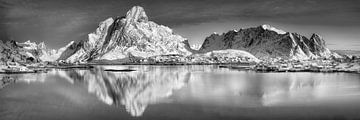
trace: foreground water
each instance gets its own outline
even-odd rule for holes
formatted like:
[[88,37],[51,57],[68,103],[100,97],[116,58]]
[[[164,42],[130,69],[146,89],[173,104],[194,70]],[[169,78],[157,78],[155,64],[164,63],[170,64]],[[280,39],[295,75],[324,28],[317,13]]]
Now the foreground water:
[[[148,119],[152,120],[171,119],[195,120],[228,119],[332,119],[360,119],[360,75],[347,73],[260,73],[222,69],[215,66],[98,66],[93,69],[87,70],[76,69],[68,70],[54,70],[47,73],[35,74],[0,75],[3,82],[0,88],[0,120],[15,119],[32,119],[36,120],[45,119],[112,119],[116,120],[131,119]],[[103,69],[123,69],[128,68],[138,70],[133,72],[108,72]]]

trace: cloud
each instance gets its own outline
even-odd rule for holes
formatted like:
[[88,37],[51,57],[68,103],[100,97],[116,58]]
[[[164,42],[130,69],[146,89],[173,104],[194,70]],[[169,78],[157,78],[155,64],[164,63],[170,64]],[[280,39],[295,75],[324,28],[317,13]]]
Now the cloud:
[[[17,40],[21,41],[30,39],[34,41],[44,41],[54,47],[60,47],[66,44],[67,42],[61,44],[60,42],[66,41],[86,39],[86,34],[95,30],[99,22],[113,16],[121,16],[125,14],[128,9],[135,5],[143,6],[151,20],[163,25],[169,26],[175,29],[184,26],[199,25],[205,23],[221,23],[231,21],[230,23],[234,23],[238,21],[243,21],[256,23],[265,21],[271,23],[282,23],[282,25],[301,26],[307,25],[345,27],[355,27],[360,28],[360,5],[360,1],[356,0],[348,0],[344,1],[336,0],[244,0],[153,0],[73,0],[0,0],[0,37],[3,36],[2,39],[9,39],[12,37]],[[191,34],[184,34],[184,37],[192,38]],[[289,26],[280,26],[286,28]],[[340,30],[338,34],[342,34]]]

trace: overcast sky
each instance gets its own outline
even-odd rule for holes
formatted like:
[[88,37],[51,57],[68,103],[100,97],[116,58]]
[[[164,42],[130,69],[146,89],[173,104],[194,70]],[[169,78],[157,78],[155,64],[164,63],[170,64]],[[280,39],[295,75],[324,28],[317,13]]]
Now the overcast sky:
[[49,47],[56,48],[62,47],[72,40],[79,41],[77,40],[87,39],[87,34],[94,31],[97,27],[99,22],[114,16],[123,16],[132,6],[139,5],[144,8],[150,20],[160,24],[168,26],[176,32],[189,40],[191,44],[201,44],[205,37],[215,32],[222,33],[234,29],[253,27],[265,24],[269,24],[285,31],[296,32],[309,37],[313,33],[318,33],[325,39],[329,48],[334,49],[351,49],[360,50],[360,0],[0,0],[0,39],[5,40],[15,40],[21,42],[28,40],[39,42],[44,41]]

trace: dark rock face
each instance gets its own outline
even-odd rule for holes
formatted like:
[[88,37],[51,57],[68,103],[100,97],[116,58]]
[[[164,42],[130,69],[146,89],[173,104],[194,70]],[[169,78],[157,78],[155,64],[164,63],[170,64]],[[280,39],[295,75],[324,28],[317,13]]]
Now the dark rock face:
[[305,41],[305,42],[309,42],[308,45],[310,47],[310,51],[316,54],[316,55],[320,55],[325,52],[327,52],[326,49],[327,51],[325,40],[320,37],[319,35],[315,34],[313,34],[310,39],[309,41]]
[[306,59],[322,57],[330,57],[331,53],[327,47],[326,49],[325,41],[318,35],[314,33],[310,39],[306,37],[296,33],[283,32],[279,32],[270,29],[277,29],[275,28],[267,29],[262,26],[253,28],[241,29],[238,31],[230,31],[221,35],[217,34],[213,34],[206,38],[199,52],[207,52],[215,50],[233,49],[244,50],[249,52],[257,57],[262,59],[280,57],[290,59]]
[[60,56],[58,60],[63,60],[69,57],[75,53],[77,51],[81,49],[83,45],[83,41],[78,42],[80,43],[74,43],[69,46]]

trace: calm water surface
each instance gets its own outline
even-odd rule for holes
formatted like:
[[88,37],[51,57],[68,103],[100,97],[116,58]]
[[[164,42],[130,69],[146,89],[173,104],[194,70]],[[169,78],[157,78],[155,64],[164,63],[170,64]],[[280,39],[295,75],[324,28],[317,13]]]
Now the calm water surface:
[[[260,73],[223,69],[216,66],[97,66],[96,68],[88,70],[75,69],[69,70],[53,70],[47,73],[37,74],[0,75],[0,79],[4,81],[0,87],[0,120],[23,119],[29,120],[52,119],[87,119],[111,119],[115,120],[134,119],[147,119],[151,120],[172,119],[193,120],[230,119],[277,119],[360,119],[360,75],[347,73]],[[138,70],[133,72],[107,72],[103,69],[117,69],[131,68]]]

